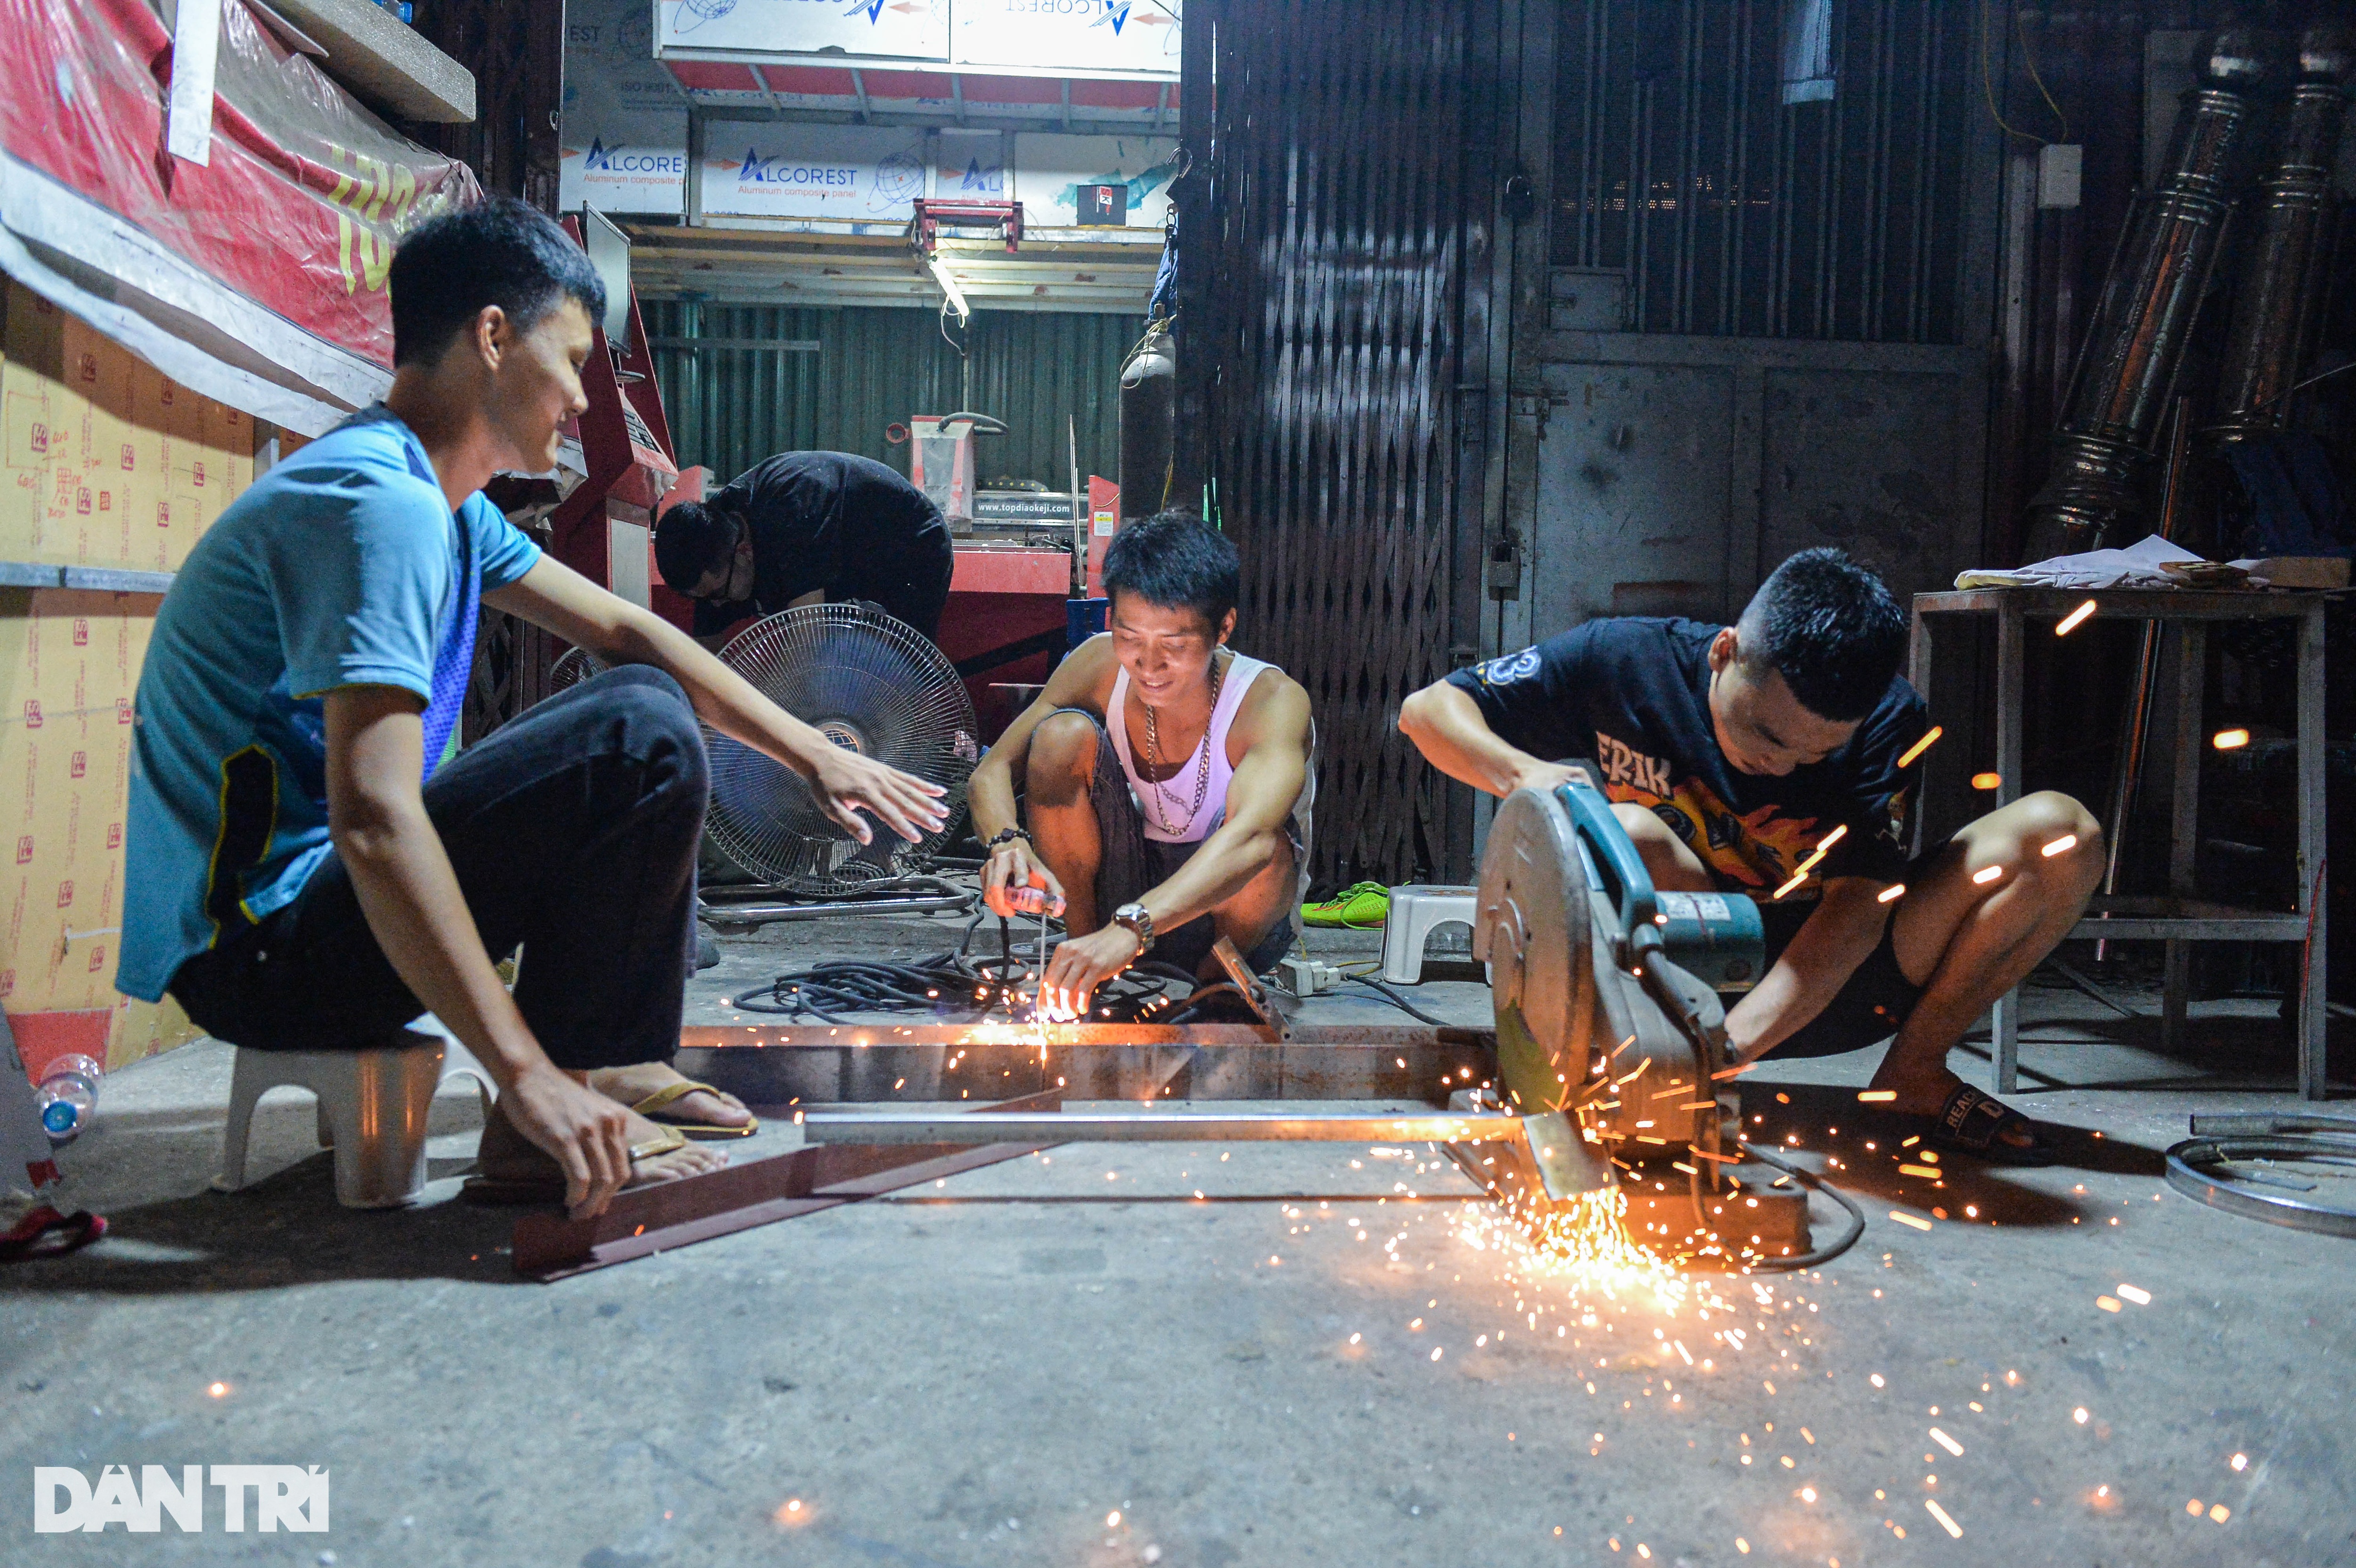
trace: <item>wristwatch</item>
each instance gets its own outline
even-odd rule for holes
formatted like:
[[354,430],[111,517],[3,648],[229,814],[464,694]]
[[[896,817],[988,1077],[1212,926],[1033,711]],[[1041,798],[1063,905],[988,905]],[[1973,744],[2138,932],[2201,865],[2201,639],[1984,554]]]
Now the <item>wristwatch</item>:
[[1112,916],[1112,923],[1129,930],[1137,937],[1140,944],[1138,956],[1141,956],[1153,947],[1155,940],[1152,918],[1142,902],[1133,901],[1118,907]]

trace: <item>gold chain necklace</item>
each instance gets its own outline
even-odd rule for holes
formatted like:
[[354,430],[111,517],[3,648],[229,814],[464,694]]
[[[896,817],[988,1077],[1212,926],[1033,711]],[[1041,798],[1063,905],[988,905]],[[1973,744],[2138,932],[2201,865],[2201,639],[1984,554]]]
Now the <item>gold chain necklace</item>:
[[[1211,711],[1206,722],[1192,805],[1183,829],[1171,826],[1163,801],[1174,804],[1177,797],[1168,796],[1163,782],[1158,778],[1151,780],[1155,817],[1165,834],[1173,838],[1183,832],[1189,831],[1206,801],[1212,735],[1224,673],[1215,650],[1212,665]],[[1156,711],[1151,704],[1146,704],[1146,753],[1149,771],[1158,774],[1162,765],[1159,752]]]

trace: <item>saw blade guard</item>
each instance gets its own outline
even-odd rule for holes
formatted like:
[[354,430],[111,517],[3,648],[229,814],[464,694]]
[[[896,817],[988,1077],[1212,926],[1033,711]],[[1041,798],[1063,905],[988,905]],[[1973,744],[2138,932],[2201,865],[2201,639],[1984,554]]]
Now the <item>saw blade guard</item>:
[[1756,905],[1740,895],[1657,894],[1637,850],[1604,797],[1582,780],[1555,789],[1517,791],[1492,819],[1474,924],[1474,954],[1491,965],[1501,1077],[1507,1106],[1529,1117],[1562,1115],[1573,1136],[1532,1140],[1554,1147],[1558,1157],[1537,1161],[1543,1189],[1555,1200],[1612,1183],[1612,1159],[1629,1164],[1656,1156],[1675,1160],[1696,1149],[1712,1157],[1730,1140],[1717,1093],[1725,1060],[1724,1016],[1714,987],[1751,984],[1764,964]]

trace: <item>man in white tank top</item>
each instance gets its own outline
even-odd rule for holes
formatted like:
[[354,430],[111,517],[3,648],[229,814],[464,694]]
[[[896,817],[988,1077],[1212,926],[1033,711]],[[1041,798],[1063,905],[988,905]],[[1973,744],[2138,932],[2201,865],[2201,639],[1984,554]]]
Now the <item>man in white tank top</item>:
[[1229,650],[1239,577],[1235,548],[1223,535],[1183,512],[1167,512],[1123,528],[1108,549],[1104,569],[1110,627],[1066,656],[1035,702],[1015,720],[972,775],[969,795],[976,834],[988,848],[984,896],[1000,915],[1036,912],[1041,899],[1063,905],[1069,937],[1055,950],[1044,976],[1049,997],[1076,1013],[1098,986],[1147,955],[1206,976],[1216,972],[1210,946],[1226,935],[1258,973],[1272,967],[1292,940],[1291,911],[1299,900],[1312,795],[1312,725],[1306,691],[1279,669]]

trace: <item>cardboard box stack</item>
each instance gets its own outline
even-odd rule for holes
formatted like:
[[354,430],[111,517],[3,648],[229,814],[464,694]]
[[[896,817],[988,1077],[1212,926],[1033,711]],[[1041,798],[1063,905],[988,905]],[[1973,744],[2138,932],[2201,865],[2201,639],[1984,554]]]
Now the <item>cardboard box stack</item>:
[[[169,1001],[160,1008],[123,997],[112,988],[123,909],[123,831],[134,691],[160,595],[0,586],[0,1000],[29,1070],[67,1051],[85,1051],[114,1068],[183,1042],[198,1032]],[[255,429],[249,415],[195,394],[35,293],[11,282],[0,285],[0,441],[5,441],[5,485],[0,485],[0,561],[174,571],[199,534],[252,479]]]

